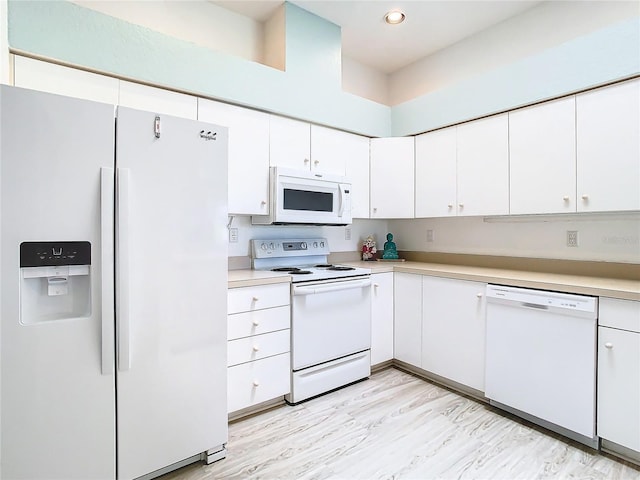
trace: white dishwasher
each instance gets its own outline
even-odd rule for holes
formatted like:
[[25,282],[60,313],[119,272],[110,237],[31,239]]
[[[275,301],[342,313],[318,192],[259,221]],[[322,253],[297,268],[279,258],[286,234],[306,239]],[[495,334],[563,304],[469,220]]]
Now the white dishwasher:
[[594,448],[599,446],[595,431],[597,311],[597,298],[586,296],[494,285],[487,285],[487,305],[485,395],[493,405]]

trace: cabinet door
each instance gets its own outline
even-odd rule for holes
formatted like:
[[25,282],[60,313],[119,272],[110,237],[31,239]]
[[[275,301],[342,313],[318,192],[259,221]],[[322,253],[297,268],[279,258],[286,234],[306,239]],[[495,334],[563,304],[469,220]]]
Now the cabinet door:
[[393,359],[394,352],[393,348],[394,336],[393,322],[394,314],[394,310],[393,293],[394,289],[392,272],[372,274],[372,303],[371,348],[371,365],[378,364]]
[[370,164],[371,186],[370,196],[371,200],[370,205],[371,211],[370,218],[414,218],[414,137],[398,137],[396,138],[377,138],[371,139]]
[[601,437],[640,453],[640,333],[632,332],[606,327],[598,327],[598,371],[597,434]]
[[510,214],[533,214],[575,212],[576,166],[575,125],[575,98],[574,96],[526,108],[509,113],[510,171]]
[[119,80],[114,78],[24,57],[16,55],[14,61],[14,86],[62,95],[116,105],[118,101]]
[[507,113],[470,122],[457,127],[457,215],[505,215],[509,213],[509,141],[508,137],[509,129]]
[[394,273],[394,358],[417,367],[421,367],[422,334],[421,336],[422,322],[422,275],[402,273]]
[[416,178],[415,203],[415,217],[443,217],[456,215],[456,141],[457,134],[456,127],[451,127],[417,136],[415,140],[415,174]]
[[229,214],[256,215],[268,215],[269,183],[269,115],[264,113],[209,100],[198,99],[198,119],[204,121],[229,127],[228,166],[229,189],[228,194]]
[[311,157],[311,170],[315,172],[344,176],[346,172],[346,163],[348,158],[346,148],[352,135],[346,132],[315,125],[311,125],[311,129],[310,133],[311,137],[310,145]]
[[581,94],[576,97],[577,138],[577,179],[578,211],[640,210],[640,79],[631,81]]
[[422,368],[433,373],[480,391],[484,391],[485,337],[485,322],[486,305],[484,294],[487,285],[483,283],[434,277],[424,276],[422,288],[423,301],[422,328]]
[[118,104],[124,106],[136,109],[165,114],[196,120],[198,107],[197,97],[170,91],[145,85],[120,80],[119,99]]
[[281,166],[301,170],[310,170],[310,124],[303,122],[274,115],[270,115],[270,144],[269,149],[271,166]]
[[348,141],[344,144],[346,157],[346,175],[352,184],[351,200],[352,210],[352,218],[369,218],[370,172],[370,138],[357,135],[350,135]]

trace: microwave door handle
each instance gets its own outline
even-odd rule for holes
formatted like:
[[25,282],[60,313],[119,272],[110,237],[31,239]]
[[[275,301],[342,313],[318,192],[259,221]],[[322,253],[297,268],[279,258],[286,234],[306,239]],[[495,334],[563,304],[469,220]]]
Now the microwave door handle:
[[344,185],[340,184],[339,185],[339,200],[340,204],[339,208],[338,217],[342,217],[343,215],[344,210],[345,206],[345,194]]

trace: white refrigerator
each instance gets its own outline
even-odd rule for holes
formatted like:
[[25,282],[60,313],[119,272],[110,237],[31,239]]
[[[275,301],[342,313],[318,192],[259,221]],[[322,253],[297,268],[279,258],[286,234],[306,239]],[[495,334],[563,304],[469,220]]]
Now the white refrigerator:
[[0,475],[1,479],[126,479],[155,476],[169,469],[201,459],[208,462],[224,457],[227,438],[226,387],[227,191],[227,129],[200,122],[0,85]]

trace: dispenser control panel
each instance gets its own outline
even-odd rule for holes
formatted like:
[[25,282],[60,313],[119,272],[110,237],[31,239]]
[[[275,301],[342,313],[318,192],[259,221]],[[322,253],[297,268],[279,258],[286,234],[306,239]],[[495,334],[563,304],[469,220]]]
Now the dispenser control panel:
[[20,267],[62,266],[65,265],[91,265],[91,246],[90,242],[84,241],[61,241],[59,242],[22,242],[20,246]]

